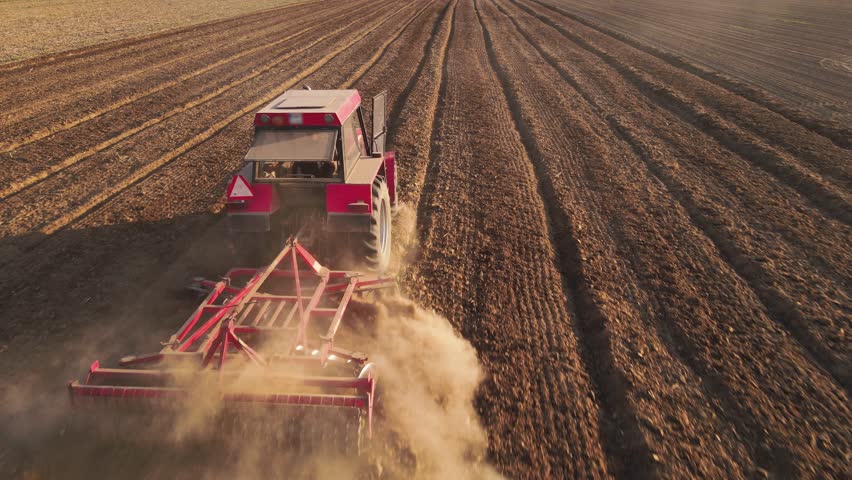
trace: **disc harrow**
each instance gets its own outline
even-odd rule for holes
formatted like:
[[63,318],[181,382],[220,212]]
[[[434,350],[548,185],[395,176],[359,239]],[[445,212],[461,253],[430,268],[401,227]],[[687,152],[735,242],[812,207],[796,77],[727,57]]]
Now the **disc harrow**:
[[323,266],[295,239],[290,239],[271,263],[263,268],[234,268],[218,281],[197,279],[192,288],[205,294],[204,300],[158,352],[124,357],[116,368],[105,368],[97,361],[92,363],[84,380],[69,382],[68,387],[72,402],[114,400],[130,404],[145,403],[174,408],[177,415],[193,415],[192,409],[199,408],[211,399],[240,412],[265,412],[274,407],[284,415],[304,416],[306,411],[326,411],[329,418],[340,416],[353,419],[359,430],[358,438],[352,439],[349,433],[338,434],[327,422],[317,422],[320,437],[354,445],[371,436],[376,383],[376,368],[365,353],[344,348],[335,343],[345,324],[347,306],[355,293],[395,286],[393,278],[350,271],[332,271]]

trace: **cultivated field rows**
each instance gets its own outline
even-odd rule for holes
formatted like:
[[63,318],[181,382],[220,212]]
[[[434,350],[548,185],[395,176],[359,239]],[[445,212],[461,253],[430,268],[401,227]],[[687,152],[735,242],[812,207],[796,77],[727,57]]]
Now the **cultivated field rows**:
[[852,74],[852,51],[849,44],[848,31],[852,10],[846,1],[822,0],[806,2],[783,0],[746,4],[731,0],[707,3],[699,1],[671,2],[664,0],[644,0],[637,2],[614,2],[607,0],[560,0],[551,2],[578,16],[603,25],[617,32],[683,57],[698,64],[758,86],[783,99],[787,104],[818,116],[848,125],[852,111],[852,98],[848,87]]
[[48,55],[65,57],[76,53],[81,49],[90,50],[90,46],[138,39],[141,35],[160,35],[173,29],[229,17],[241,16],[294,3],[290,0],[190,0],[176,4],[170,0],[149,0],[143,3],[132,0],[77,0],[68,2],[52,0],[4,0],[0,5],[0,65],[9,62],[20,62],[37,56]]
[[[560,8],[537,0],[362,0],[354,3],[297,5],[61,57],[35,59],[0,69],[0,103],[4,108],[0,150],[8,166],[0,176],[0,286],[4,290],[1,363],[8,370],[26,355],[28,366],[8,374],[7,384],[47,369],[41,381],[58,384],[85,369],[94,352],[123,353],[131,345],[169,331],[193,304],[170,294],[189,276],[220,273],[230,265],[219,218],[226,182],[239,166],[250,139],[251,112],[286,88],[359,88],[366,94],[389,90],[390,146],[400,152],[403,200],[417,213],[419,251],[400,275],[406,291],[447,317],[477,349],[488,376],[475,402],[490,439],[489,460],[509,478],[608,477],[614,476],[748,478],[764,475],[820,478],[843,476],[852,437],[849,391],[850,271],[850,154],[842,135],[812,119],[804,123],[575,19]],[[89,473],[89,449],[45,430],[31,446],[4,445],[0,472],[34,464],[49,476],[61,468]],[[98,467],[105,475],[131,467],[148,476],[173,475],[180,461],[153,462],[125,451]],[[35,455],[45,442],[57,448]]]

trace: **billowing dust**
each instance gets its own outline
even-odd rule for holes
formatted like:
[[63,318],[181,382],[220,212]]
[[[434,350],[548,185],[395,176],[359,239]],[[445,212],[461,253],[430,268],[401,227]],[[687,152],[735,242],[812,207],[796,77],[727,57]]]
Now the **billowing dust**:
[[[268,477],[271,471],[286,471],[305,478],[500,478],[486,461],[487,437],[473,406],[473,398],[483,375],[475,351],[469,343],[458,335],[446,319],[397,294],[378,298],[358,300],[352,308],[357,312],[358,332],[345,338],[347,346],[356,340],[358,348],[369,352],[378,372],[378,385],[373,437],[366,455],[359,458],[326,451],[315,443],[310,452],[287,452],[289,421],[302,436],[310,429],[325,429],[342,436],[347,428],[353,433],[358,425],[350,415],[318,409],[296,410],[283,410],[280,416],[268,412],[250,420],[262,424],[229,431],[231,440],[221,451],[230,458],[226,468],[228,475],[246,479]],[[171,442],[187,444],[215,435],[221,426],[211,418],[221,418],[222,405],[206,392],[208,385],[197,384],[190,415],[184,415],[170,427]],[[250,369],[237,382],[241,391],[260,392],[268,391],[270,385]],[[216,479],[221,472],[205,472]],[[253,416],[243,414],[242,421]],[[271,442],[277,442],[278,447],[270,447]]]
[[485,462],[487,438],[473,407],[473,396],[483,376],[474,348],[459,336],[445,318],[424,309],[407,299],[397,297],[384,300],[377,304],[377,330],[380,334],[369,347],[381,373],[381,402],[384,425],[414,455],[417,476],[424,478],[498,478],[497,474]]
[[[191,391],[187,399],[168,409],[141,412],[102,404],[74,415],[56,399],[61,387],[43,393],[42,386],[16,390],[12,396],[19,406],[34,399],[48,398],[47,404],[21,408],[12,435],[30,444],[23,449],[32,453],[32,465],[11,471],[24,478],[74,478],[121,475],[136,478],[357,478],[500,478],[486,460],[487,436],[473,407],[473,398],[484,375],[473,347],[456,332],[448,320],[420,306],[399,291],[360,296],[351,303],[345,332],[339,334],[339,346],[367,352],[377,368],[378,376],[373,438],[361,455],[324,447],[345,437],[350,444],[358,431],[358,419],[353,410],[285,407],[279,410],[240,408],[235,411],[221,402],[218,392],[222,385],[216,377],[188,374],[176,382]],[[415,212],[403,204],[395,217],[393,269],[400,273],[416,254]],[[275,386],[265,380],[259,367],[251,367],[226,384],[242,392],[274,392]],[[301,437],[317,438],[322,438],[305,449]],[[300,374],[291,370],[272,374]],[[44,451],[61,453],[43,456]]]

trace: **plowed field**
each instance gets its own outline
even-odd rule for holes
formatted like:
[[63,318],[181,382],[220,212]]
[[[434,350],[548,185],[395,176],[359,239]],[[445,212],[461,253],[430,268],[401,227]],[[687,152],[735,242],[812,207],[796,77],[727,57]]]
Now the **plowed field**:
[[[711,76],[747,96],[766,97],[766,93],[782,100],[774,107],[780,109],[795,109],[848,126],[852,118],[852,93],[848,87],[852,76],[852,45],[849,41],[849,27],[852,22],[852,5],[842,0],[776,0],[761,2],[687,0],[675,2],[664,0],[615,1],[611,0],[550,0],[548,4],[556,6],[576,20],[595,25],[646,50],[663,54],[693,72]],[[759,86],[755,91],[742,83]]]
[[416,212],[419,250],[400,276],[407,293],[441,314],[475,347],[487,376],[474,403],[489,436],[488,460],[508,478],[845,478],[852,458],[850,331],[852,327],[852,157],[850,132],[762,94],[668,55],[577,15],[561,4],[532,0],[359,0],[351,2],[304,3],[56,56],[0,65],[0,292],[0,362],[5,413],[0,418],[0,474],[15,478],[135,477],[172,479],[183,460],[112,452],[56,430],[64,414],[64,381],[83,373],[92,359],[118,355],[167,336],[196,304],[176,293],[191,276],[220,274],[231,264],[222,237],[223,192],[251,140],[251,113],[289,87],[358,88],[367,94],[389,90],[390,147],[400,152],[402,200]]

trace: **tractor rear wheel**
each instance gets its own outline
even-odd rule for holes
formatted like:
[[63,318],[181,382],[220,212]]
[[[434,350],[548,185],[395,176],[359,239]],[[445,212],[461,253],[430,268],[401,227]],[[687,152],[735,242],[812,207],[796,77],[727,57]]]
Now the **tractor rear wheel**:
[[392,228],[391,219],[392,215],[388,188],[383,178],[377,176],[372,185],[372,211],[369,232],[357,235],[354,239],[356,247],[360,247],[364,261],[369,269],[378,272],[384,272],[389,268],[391,252]]

